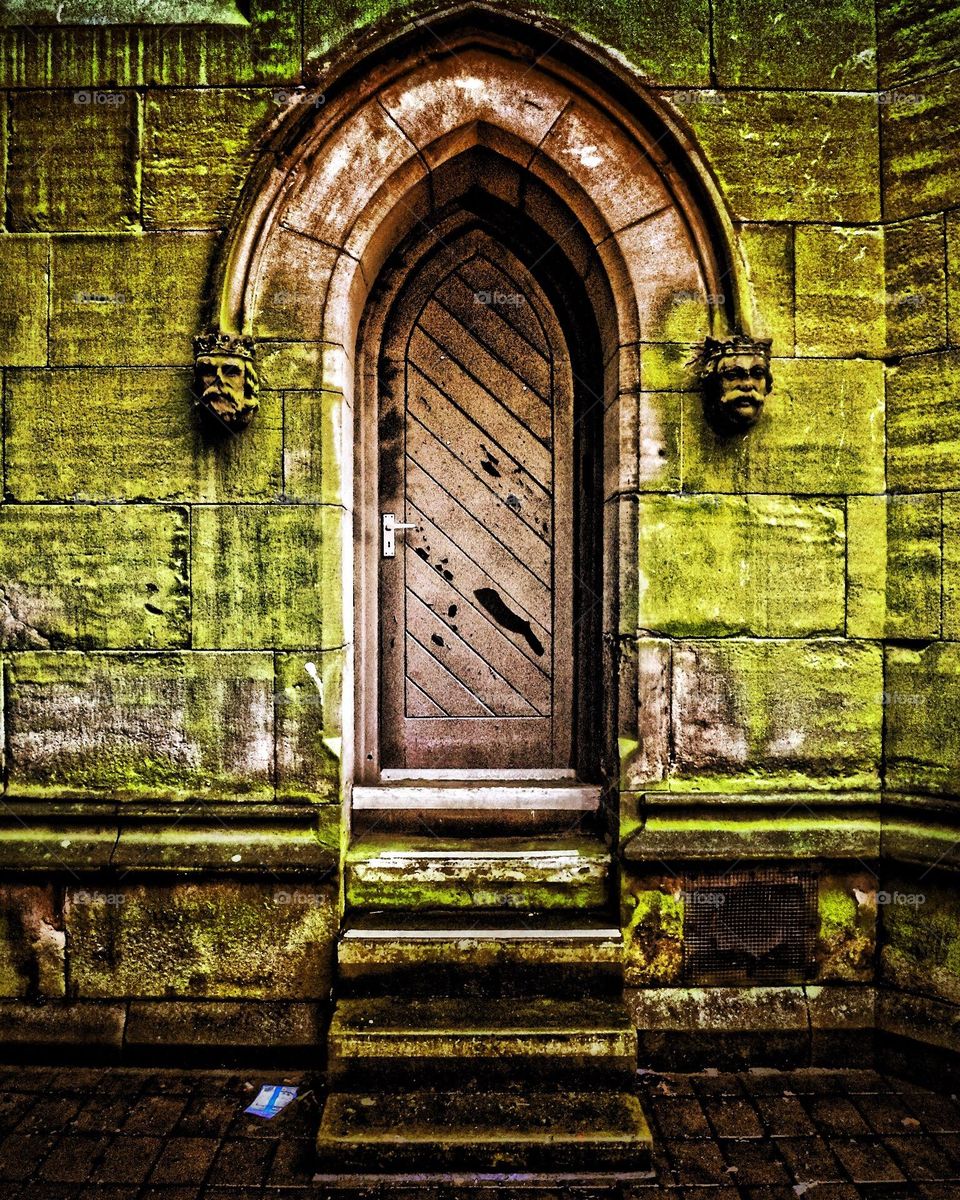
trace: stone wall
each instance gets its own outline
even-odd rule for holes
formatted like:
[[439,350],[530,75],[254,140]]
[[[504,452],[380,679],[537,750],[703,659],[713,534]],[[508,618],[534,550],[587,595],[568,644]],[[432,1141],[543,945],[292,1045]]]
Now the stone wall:
[[[0,825],[0,1029],[28,1040],[84,1036],[118,1048],[183,1040],[310,1046],[323,1019],[339,900],[344,623],[339,587],[342,527],[350,504],[338,449],[346,413],[339,399],[280,362],[264,362],[260,413],[243,436],[213,443],[189,406],[190,339],[210,314],[213,260],[264,137],[291,104],[323,104],[324,78],[360,29],[401,27],[414,5],[253,2],[205,6],[204,22],[60,27],[42,20],[44,5],[14,6],[0,29],[0,176],[6,200],[0,246],[0,365],[3,375],[3,501],[0,505],[0,645],[3,657],[3,807]],[[960,15],[952,4],[787,1],[773,21],[763,0],[553,0],[534,11],[594,39],[632,65],[681,116],[701,145],[737,225],[763,333],[773,337],[775,387],[761,422],[745,439],[719,440],[704,422],[687,348],[641,348],[642,390],[621,428],[620,534],[639,546],[640,571],[619,596],[623,903],[633,1004],[653,1058],[669,1032],[781,1028],[820,1060],[835,1054],[840,1033],[872,1028],[878,995],[882,1026],[954,1045],[955,996],[947,978],[958,937],[952,913],[958,737],[952,715],[960,696],[960,510],[956,506],[960,236],[956,150],[960,108]],[[684,892],[700,872],[736,864],[803,866],[817,877],[819,932],[813,975],[758,987],[705,987],[683,972]],[[927,996],[925,1029],[913,1025],[900,991]],[[884,904],[884,893],[929,893],[931,909]],[[295,283],[276,327],[300,321]],[[924,961],[947,972],[924,984]]]

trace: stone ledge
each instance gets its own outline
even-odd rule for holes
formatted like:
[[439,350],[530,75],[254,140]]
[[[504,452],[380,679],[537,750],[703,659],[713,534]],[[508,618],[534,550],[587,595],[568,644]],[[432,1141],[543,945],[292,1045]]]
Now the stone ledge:
[[325,1026],[325,1007],[322,1003],[234,1001],[156,1001],[130,1000],[123,1045],[128,1049],[174,1047],[253,1049],[265,1047],[306,1051],[316,1050],[321,1044]]

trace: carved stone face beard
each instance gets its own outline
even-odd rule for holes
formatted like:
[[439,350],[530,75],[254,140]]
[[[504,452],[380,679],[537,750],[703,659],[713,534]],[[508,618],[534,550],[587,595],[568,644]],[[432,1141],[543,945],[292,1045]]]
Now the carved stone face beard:
[[754,425],[760,417],[768,390],[768,367],[762,355],[743,354],[725,356],[716,366],[715,415],[728,430],[745,430]]
[[195,391],[200,402],[218,416],[228,422],[248,406],[245,390],[246,370],[244,359],[232,356],[213,355],[200,357],[196,362],[195,375]]

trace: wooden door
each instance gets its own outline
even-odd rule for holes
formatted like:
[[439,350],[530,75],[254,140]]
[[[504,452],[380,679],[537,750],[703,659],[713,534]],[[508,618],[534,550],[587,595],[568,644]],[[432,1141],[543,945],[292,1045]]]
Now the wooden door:
[[414,527],[397,533],[395,558],[381,556],[379,571],[379,688],[381,768],[539,768],[571,765],[572,606],[571,485],[572,385],[569,357],[559,323],[530,272],[494,240],[476,233],[441,252],[408,283],[386,325],[378,372],[380,434],[379,509]]

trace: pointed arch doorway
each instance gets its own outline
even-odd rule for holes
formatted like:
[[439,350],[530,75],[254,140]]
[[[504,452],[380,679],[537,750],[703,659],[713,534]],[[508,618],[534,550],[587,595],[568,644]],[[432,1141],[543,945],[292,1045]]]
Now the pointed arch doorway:
[[357,495],[363,525],[379,536],[362,538],[369,598],[358,632],[365,645],[361,719],[367,780],[405,772],[424,775],[567,777],[591,772],[574,732],[575,717],[591,725],[588,694],[577,687],[583,655],[599,655],[600,625],[584,601],[593,596],[601,512],[592,509],[600,439],[577,436],[596,429],[602,409],[599,337],[586,320],[576,321],[571,267],[548,238],[489,220],[498,207],[486,196],[400,249],[361,326],[361,427],[377,430],[376,447],[368,438]]

